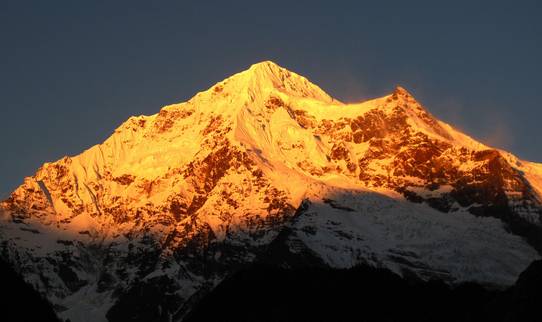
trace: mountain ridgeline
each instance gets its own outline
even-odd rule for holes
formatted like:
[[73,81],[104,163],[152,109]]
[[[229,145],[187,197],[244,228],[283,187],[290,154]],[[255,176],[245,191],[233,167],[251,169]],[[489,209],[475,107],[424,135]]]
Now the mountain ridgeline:
[[[361,295],[366,301],[356,302],[345,295],[355,291],[344,278],[351,277],[356,288],[375,291],[379,300],[387,291],[412,297],[402,302],[404,297],[396,295],[390,299],[392,306],[407,307],[416,300],[433,302],[441,295],[451,305],[434,306],[428,317],[434,317],[438,308],[449,310],[456,305],[473,316],[490,316],[471,302],[501,301],[513,288],[525,289],[525,283],[512,286],[542,251],[542,164],[524,161],[507,152],[484,145],[432,116],[408,91],[398,86],[390,95],[351,105],[334,99],[304,77],[268,61],[257,64],[218,83],[185,102],[163,107],[156,115],[132,117],[118,127],[108,139],[75,156],[44,164],[0,205],[0,248],[3,259],[52,304],[59,318],[72,321],[195,321],[199,319],[224,320],[286,320],[290,313],[299,318],[309,303],[320,303],[308,317],[329,317],[335,306],[349,303],[348,313],[376,311],[368,292]],[[468,321],[472,316],[452,314],[449,320]],[[227,299],[235,284],[244,290]],[[394,312],[387,312],[384,320],[397,320]],[[277,310],[266,312],[266,302]],[[222,308],[209,313],[208,307]],[[329,300],[327,309],[321,299]]]

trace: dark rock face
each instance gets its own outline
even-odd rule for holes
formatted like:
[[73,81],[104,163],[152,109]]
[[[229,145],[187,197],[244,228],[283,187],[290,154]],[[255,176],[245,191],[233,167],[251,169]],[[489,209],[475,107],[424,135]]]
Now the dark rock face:
[[0,259],[0,281],[2,297],[0,308],[0,321],[9,321],[32,322],[36,321],[53,322],[58,322],[59,320],[54,312],[52,305],[20,277],[7,263]]

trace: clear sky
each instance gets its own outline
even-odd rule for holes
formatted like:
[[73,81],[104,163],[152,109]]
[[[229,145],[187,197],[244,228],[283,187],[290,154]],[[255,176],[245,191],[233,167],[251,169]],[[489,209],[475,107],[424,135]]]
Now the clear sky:
[[542,80],[542,1],[255,1],[17,1],[0,1],[0,136],[2,147],[0,161],[0,196],[4,197],[44,162],[57,160],[65,155],[74,155],[107,138],[117,126],[131,115],[154,114],[164,105],[185,100],[197,92],[258,61],[271,60],[307,77],[337,99],[349,102],[385,95],[398,85],[405,87],[434,114],[485,143],[508,150],[526,159],[542,162]]

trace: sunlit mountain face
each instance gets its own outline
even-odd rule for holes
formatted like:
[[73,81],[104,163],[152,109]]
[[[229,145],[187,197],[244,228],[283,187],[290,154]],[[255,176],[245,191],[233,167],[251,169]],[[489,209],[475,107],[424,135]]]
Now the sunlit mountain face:
[[[530,263],[540,258],[542,247],[542,164],[521,160],[510,153],[486,146],[433,117],[405,88],[397,87],[391,94],[362,103],[346,104],[335,99],[303,77],[266,60],[228,78],[184,102],[163,107],[156,115],[130,117],[105,141],[75,156],[44,164],[1,204],[0,227],[1,255],[30,284],[51,302],[59,317],[73,321],[177,321],[196,319],[208,296],[225,280],[230,282],[255,264],[270,266],[287,275],[312,268],[313,276],[337,278],[330,270],[384,274],[387,287],[410,280],[420,284],[440,281],[447,292],[466,283],[478,286],[480,296],[512,286]],[[418,294],[431,298],[430,288]]]

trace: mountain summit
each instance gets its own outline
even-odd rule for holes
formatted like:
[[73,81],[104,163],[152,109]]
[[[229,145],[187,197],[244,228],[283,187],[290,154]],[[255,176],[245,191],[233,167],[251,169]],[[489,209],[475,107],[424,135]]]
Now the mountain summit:
[[247,87],[249,94],[255,95],[259,93],[264,95],[273,90],[279,91],[287,95],[297,97],[309,97],[321,101],[330,102],[333,100],[330,96],[317,86],[304,77],[279,66],[271,61],[265,61],[253,65],[247,70],[229,78],[219,84],[225,85],[227,83],[231,83],[235,85],[243,82]]
[[[452,286],[468,281],[495,288],[510,286],[518,276],[542,252],[542,164],[523,161],[509,153],[486,146],[434,117],[404,89],[398,86],[390,95],[351,105],[334,99],[305,78],[266,60],[220,82],[186,102],[165,106],[155,115],[130,117],[104,142],[78,155],[45,164],[0,204],[0,235],[2,255],[22,276],[53,303],[60,317],[76,321],[121,321],[124,310],[142,303],[159,317],[181,321],[199,299],[227,277],[254,261],[272,263],[284,268],[309,267],[347,268],[361,265],[385,269],[407,278],[444,281]],[[148,317],[136,315],[131,319],[144,321]]]

